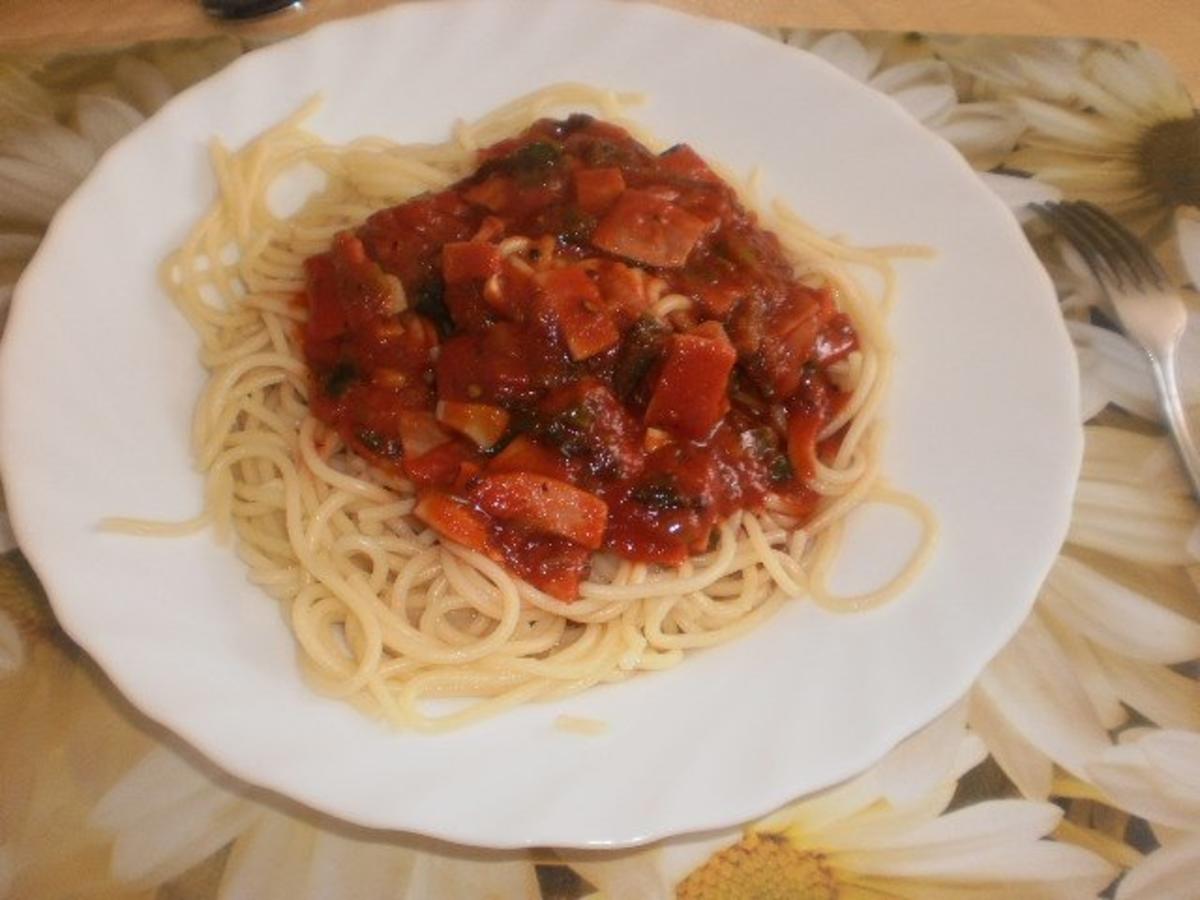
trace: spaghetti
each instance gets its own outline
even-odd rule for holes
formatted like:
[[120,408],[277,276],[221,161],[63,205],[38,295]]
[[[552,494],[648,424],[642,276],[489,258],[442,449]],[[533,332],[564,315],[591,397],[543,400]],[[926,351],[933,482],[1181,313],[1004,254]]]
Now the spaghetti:
[[[166,286],[202,340],[201,359],[212,375],[194,414],[196,464],[206,473],[205,512],[182,527],[114,520],[120,529],[163,534],[211,526],[222,536],[232,533],[252,580],[285,604],[305,671],[319,690],[353,702],[404,727],[428,731],[455,727],[525,701],[552,698],[678,663],[685,651],[729,640],[768,618],[787,598],[806,595],[832,610],[862,609],[885,601],[909,583],[931,554],[937,525],[923,503],[879,484],[879,410],[890,377],[891,353],[885,326],[895,287],[891,259],[920,252],[912,248],[858,249],[823,238],[787,210],[777,206],[774,230],[803,283],[827,292],[853,324],[856,346],[828,369],[845,400],[821,424],[822,452],[804,484],[815,500],[802,514],[793,496],[771,491],[757,509],[737,509],[713,526],[710,538],[673,566],[599,552],[592,557],[584,579],[568,590],[518,577],[497,556],[442,537],[417,516],[418,493],[403,467],[380,466],[378,454],[314,414],[314,388],[303,343],[310,312],[295,300],[311,288],[304,261],[328,252],[335,239],[377,212],[428,191],[441,191],[475,170],[478,150],[524,131],[548,109],[588,107],[637,135],[621,113],[632,98],[569,83],[524,96],[470,125],[460,124],[445,144],[400,146],[376,137],[330,146],[302,127],[311,105],[235,153],[213,146],[220,198],[164,267]],[[825,585],[842,523],[849,509],[872,499],[900,505],[922,523],[921,543],[904,571],[884,588],[860,597],[838,598]],[[272,187],[302,170],[322,183],[295,213],[280,216],[272,205]],[[689,314],[690,296],[659,290],[647,314],[669,323]],[[882,286],[877,300],[850,269],[874,271]],[[505,252],[529,254],[529,240],[515,237],[498,243]],[[411,302],[400,285],[393,300],[401,310]],[[462,703],[426,705],[439,698],[462,698]]]

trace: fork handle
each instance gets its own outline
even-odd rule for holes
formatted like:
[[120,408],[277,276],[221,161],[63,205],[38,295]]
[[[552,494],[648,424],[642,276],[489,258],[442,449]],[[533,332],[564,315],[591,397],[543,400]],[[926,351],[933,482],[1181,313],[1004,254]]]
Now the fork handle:
[[1161,407],[1185,470],[1191,483],[1193,495],[1200,503],[1200,450],[1190,429],[1177,379],[1173,348],[1168,348],[1167,352],[1160,354],[1149,354]]

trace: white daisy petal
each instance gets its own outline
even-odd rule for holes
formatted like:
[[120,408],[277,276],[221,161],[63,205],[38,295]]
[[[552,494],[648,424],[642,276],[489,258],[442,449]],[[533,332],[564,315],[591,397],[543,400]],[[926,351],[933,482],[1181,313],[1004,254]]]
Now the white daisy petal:
[[0,679],[12,674],[21,669],[24,665],[25,655],[22,637],[15,623],[6,612],[0,609]]
[[944,815],[913,828],[893,833],[888,839],[875,841],[871,848],[879,850],[896,850],[934,846],[940,850],[952,848],[958,851],[982,850],[1005,841],[1034,841],[1050,833],[1062,818],[1062,810],[1053,804],[1016,800],[993,800],[974,804]]
[[0,122],[8,123],[50,119],[54,113],[54,99],[50,92],[35,81],[33,77],[44,64],[33,54],[23,55],[7,54],[0,61]]
[[119,99],[92,94],[83,94],[78,97],[76,107],[76,122],[78,130],[93,146],[98,155],[102,153],[144,121],[144,116],[133,107]]
[[89,143],[74,131],[55,122],[40,122],[19,130],[11,130],[0,139],[0,155],[17,157],[37,164],[58,169],[74,177],[76,182],[84,177],[94,165],[96,158],[95,152]]
[[483,900],[538,900],[540,896],[535,867],[527,860],[511,861],[486,860],[479,861],[425,852],[417,854],[411,880],[406,890],[396,895],[403,900],[424,900],[428,898],[479,898]]
[[[1200,814],[1200,733],[1169,729],[1148,731],[1138,742],[1150,764],[1154,765],[1173,784],[1175,789],[1190,798]],[[1200,820],[1196,824],[1200,828]]]
[[1128,872],[1122,880],[1115,895],[1116,900],[1196,900],[1197,874],[1200,870],[1200,833],[1187,841],[1155,851]]
[[891,94],[913,87],[930,86],[950,87],[952,80],[952,74],[949,66],[944,62],[933,59],[919,59],[885,68],[870,79],[867,84],[877,90]]
[[312,827],[304,827],[281,815],[265,812],[238,839],[223,874],[220,892],[221,900],[298,900],[302,897],[309,864],[309,856],[316,834]]
[[[10,520],[6,512],[0,509],[0,554],[6,553],[17,546],[15,535],[12,529]],[[6,307],[7,298],[3,296],[4,290],[0,287],[0,313]]]
[[1108,578],[1086,565],[1068,556],[1059,556],[1048,577],[1048,596],[1055,613],[1071,628],[1089,639],[1119,654],[1141,660],[1166,664],[1180,663],[1200,657],[1200,623],[1195,622]]
[[1176,230],[1176,246],[1193,287],[1200,290],[1200,209],[1193,207],[1182,207],[1177,211],[1175,220]]
[[168,814],[151,817],[134,829],[117,833],[113,846],[112,872],[120,880],[133,883],[158,884],[177,876],[216,852],[246,830],[261,814],[261,809],[244,800],[233,801],[227,796],[214,792],[195,796],[175,808]]
[[979,173],[979,176],[992,191],[1024,220],[1032,216],[1031,212],[1023,208],[1029,204],[1054,201],[1062,198],[1062,193],[1060,189],[1032,178],[991,173]]
[[1115,868],[1093,853],[1071,845],[1050,841],[1016,843],[1002,842],[982,847],[951,848],[935,847],[922,852],[910,849],[888,853],[873,853],[848,858],[843,863],[855,871],[870,875],[964,882],[968,884],[1043,881],[1070,881],[1077,892],[1076,897],[1093,897],[1110,882],[1116,873]]
[[1163,727],[1200,730],[1200,682],[1160,665],[1143,663],[1100,649],[1099,654],[1114,689],[1118,691],[1124,701],[1151,721]]
[[114,69],[114,79],[143,114],[149,115],[156,111],[173,96],[174,90],[170,83],[157,67],[135,56],[126,54],[120,57]]
[[1161,416],[1149,362],[1144,352],[1123,335],[1085,322],[1067,321],[1067,327],[1073,341],[1079,350],[1087,348],[1095,353],[1095,368],[1088,374],[1107,388],[1113,402],[1134,414],[1155,422]]
[[912,832],[941,815],[953,799],[956,784],[948,783],[898,809],[883,803],[856,816],[825,828],[818,834],[795,834],[796,843],[827,853],[861,852],[887,846],[900,835]]
[[[1029,124],[1047,137],[1074,146],[1101,148],[1109,147],[1115,142],[1123,142],[1130,137],[1128,128],[1084,114],[1072,112],[1044,102],[1018,96],[1014,101]],[[1104,151],[1096,149],[1098,155]]]
[[150,62],[164,74],[174,91],[180,91],[225,66],[243,52],[242,41],[230,35],[207,40],[199,44],[190,44],[186,46],[170,43],[151,44],[144,50]]
[[1108,730],[1114,730],[1127,721],[1128,713],[1091,644],[1072,627],[1063,623],[1055,614],[1050,592],[1044,590],[1039,602],[1041,611],[1059,643],[1069,658],[1079,681],[1086,692],[1100,722]]
[[1096,84],[1134,109],[1157,109],[1164,112],[1177,112],[1190,115],[1191,107],[1176,78],[1162,58],[1149,49],[1137,48],[1110,49],[1106,47],[1093,52],[1084,61],[1083,69]]
[[960,103],[935,130],[970,159],[985,160],[984,165],[999,160],[1012,149],[1025,127],[1023,120],[1011,104],[995,102]]
[[150,751],[137,763],[98,802],[89,819],[89,824],[105,830],[118,830],[133,824],[144,815],[167,811],[190,796],[206,791],[211,783],[199,771],[165,746],[160,746]]
[[1077,503],[1068,533],[1068,543],[1096,550],[1129,561],[1152,565],[1176,566],[1185,565],[1194,559],[1186,549],[1194,523],[1166,515],[1137,515],[1136,507],[1132,517],[1125,508],[1093,504]]
[[[583,878],[596,887],[604,898],[644,898],[648,900],[674,900],[674,885],[705,860],[708,854],[699,857],[689,856],[687,861],[665,857],[654,847],[613,854],[601,853],[560,852],[560,856]],[[740,834],[727,844],[714,845],[714,853],[738,840]]]
[[880,49],[868,48],[854,36],[846,32],[833,32],[823,37],[807,49],[857,80],[865,82],[875,70],[883,53]]
[[1077,774],[1083,771],[1084,765],[1110,744],[1107,733],[1096,716],[1066,657],[1035,610],[1005,649],[994,659],[977,682],[977,688],[1003,711],[1005,717],[1033,744],[1065,768]]
[[1005,716],[1000,708],[982,691],[973,688],[969,704],[969,719],[972,729],[980,735],[996,762],[1024,797],[1034,800],[1044,800],[1049,797],[1053,781],[1053,763],[1042,751],[1033,746]]
[[[655,864],[660,879],[657,883],[647,872],[631,873],[630,883],[649,886],[653,891],[665,890],[667,897],[673,896],[673,887],[691,872],[700,867],[711,856],[738,843],[744,836],[743,829],[728,829],[722,831],[671,839],[657,846],[655,853],[656,857]],[[582,876],[600,887],[601,881],[593,881],[592,876],[602,877],[605,873],[593,863],[602,863],[628,856],[626,851],[615,855],[605,854],[596,854],[591,861],[576,867]],[[612,893],[613,897],[628,896],[641,896],[635,893],[630,894]],[[571,862],[574,867],[577,859],[571,858]]]
[[[892,750],[876,768],[880,792],[891,802],[896,805],[912,802],[944,781],[959,777],[962,773],[953,771],[965,739],[974,739],[965,733],[967,706],[965,700],[957,703],[948,711]],[[987,754],[978,741],[975,746],[976,764]]]
[[68,173],[21,159],[11,158],[0,158],[0,218],[6,218],[17,222],[44,225],[48,223],[61,204],[76,186],[77,180]]
[[918,85],[894,92],[889,95],[911,115],[919,121],[931,126],[939,125],[947,118],[957,103],[957,97],[953,88],[947,85]]
[[1098,367],[1097,362],[1089,350],[1077,349],[1080,373],[1080,421],[1085,423],[1090,421],[1107,407],[1110,402],[1107,384],[1095,374]]
[[[302,893],[280,900],[323,900],[328,897],[343,900],[370,900],[398,896],[404,886],[410,883],[418,851],[391,842],[356,840],[326,831],[309,828],[314,832],[306,862],[308,871]],[[248,896],[250,900],[260,900],[261,894]]]
[[[1158,824],[1194,831],[1200,819],[1200,793],[1188,789],[1187,783],[1175,778],[1149,757],[1141,745],[1142,740],[1113,747],[1089,766],[1089,773],[1098,787],[1123,809]],[[1175,763],[1173,767],[1195,767],[1200,764],[1195,757]]]
[[6,233],[0,233],[0,260],[25,260],[32,256],[40,243],[41,239],[39,235],[11,232]]
[[1191,489],[1180,467],[1176,450],[1166,437],[1135,433],[1126,429],[1093,425],[1085,429],[1085,450],[1081,478],[1086,480],[1119,482],[1139,486],[1168,494],[1187,495]]
[[214,784],[205,775],[164,746],[151,751],[99,801],[88,823],[114,836],[113,872],[123,881],[155,883],[180,873],[228,843],[262,813],[259,807]]
[[1153,122],[1160,114],[1153,107],[1133,104],[1107,89],[1097,81],[1091,72],[1077,71],[1072,76],[1072,91],[1082,105],[1102,118],[1121,121]]
[[880,791],[877,784],[874,769],[867,772],[843,784],[791,805],[769,816],[756,826],[762,830],[769,831],[792,827],[804,832],[817,833],[874,805],[880,799]]

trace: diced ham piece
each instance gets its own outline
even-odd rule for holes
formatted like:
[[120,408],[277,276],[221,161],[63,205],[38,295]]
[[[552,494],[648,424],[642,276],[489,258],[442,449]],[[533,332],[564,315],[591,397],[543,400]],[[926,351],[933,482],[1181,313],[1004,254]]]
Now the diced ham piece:
[[605,312],[599,290],[583,270],[575,265],[547,271],[539,279],[543,305],[554,319],[573,360],[577,361],[589,358],[615,345],[620,339],[620,334],[611,318]]
[[620,169],[615,167],[606,167],[593,169],[581,169],[576,171],[573,177],[577,202],[580,208],[588,213],[597,214],[605,212],[625,189],[626,185]]
[[498,247],[494,244],[478,241],[448,243],[442,249],[442,269],[445,282],[451,284],[472,280],[485,280],[500,272],[501,257]]
[[486,552],[488,543],[488,522],[486,517],[470,505],[449,495],[436,491],[430,491],[423,495],[414,509],[415,516],[445,537],[478,552]]
[[702,439],[710,434],[728,408],[727,384],[738,355],[719,323],[709,322],[688,333],[673,335],[669,340],[663,366],[648,407],[645,420],[648,425],[660,427],[692,439]]
[[595,246],[610,253],[655,267],[671,268],[683,266],[693,248],[711,225],[656,193],[642,190],[629,189],[622,193],[614,206],[597,225],[592,240]]
[[514,521],[534,531],[560,536],[591,550],[599,549],[602,544],[607,520],[608,508],[604,501],[592,494],[565,482],[549,477],[527,473],[484,475],[469,496],[482,509],[500,521]]
[[437,403],[436,416],[439,422],[471,439],[480,448],[489,448],[495,445],[505,433],[510,417],[508,412],[499,407],[488,404],[444,400]]

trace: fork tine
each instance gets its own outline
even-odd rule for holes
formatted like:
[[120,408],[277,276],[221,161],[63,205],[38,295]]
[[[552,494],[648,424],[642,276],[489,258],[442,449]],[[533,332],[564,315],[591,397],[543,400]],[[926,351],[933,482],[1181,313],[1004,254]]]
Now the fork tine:
[[1108,281],[1119,280],[1119,276],[1112,267],[1108,259],[1098,248],[1087,232],[1082,230],[1074,220],[1065,214],[1065,203],[1031,203],[1031,208],[1077,251],[1095,278],[1103,285]]
[[1123,244],[1082,208],[1078,202],[1064,202],[1059,204],[1059,210],[1064,221],[1069,221],[1079,234],[1091,244],[1096,251],[1104,260],[1120,287],[1133,287],[1141,283],[1142,278],[1135,261],[1131,260]]
[[1089,201],[1079,201],[1075,205],[1078,211],[1094,223],[1097,228],[1103,230],[1122,250],[1125,257],[1135,269],[1140,271],[1142,279],[1149,282],[1155,287],[1161,289],[1168,283],[1168,277],[1162,266],[1141,241],[1139,240],[1109,214]]

